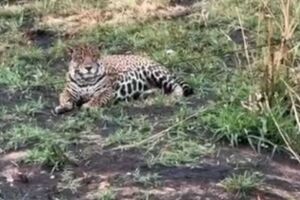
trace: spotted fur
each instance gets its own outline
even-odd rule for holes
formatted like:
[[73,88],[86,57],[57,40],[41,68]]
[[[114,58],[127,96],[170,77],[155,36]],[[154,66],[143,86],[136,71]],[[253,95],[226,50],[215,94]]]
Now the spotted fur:
[[63,91],[60,95],[59,102],[60,104],[55,108],[55,112],[58,114],[72,110],[75,106],[92,107],[103,107],[110,103],[115,102],[134,99],[138,99],[142,97],[153,88],[159,88],[166,94],[173,94],[177,96],[187,96],[193,93],[193,89],[181,79],[178,78],[168,71],[165,67],[154,61],[145,57],[134,55],[112,55],[101,57],[97,48],[90,46],[81,46],[71,49],[70,48],[71,59],[68,72],[67,73],[67,83]]

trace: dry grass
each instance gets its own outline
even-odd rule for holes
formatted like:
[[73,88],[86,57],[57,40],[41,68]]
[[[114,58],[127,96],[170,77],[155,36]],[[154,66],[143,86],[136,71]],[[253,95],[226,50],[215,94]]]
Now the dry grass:
[[0,7],[0,15],[11,15],[20,14],[26,10],[26,9],[33,10],[39,14],[39,19],[36,19],[38,23],[38,26],[44,26],[53,28],[64,31],[69,33],[73,33],[100,25],[126,25],[136,23],[144,23],[156,19],[169,19],[187,15],[192,12],[192,8],[185,6],[171,6],[169,0],[156,0],[152,1],[148,0],[118,0],[96,1],[93,3],[86,2],[85,0],[80,0],[70,1],[72,0],[60,1],[55,0],[51,1],[42,0],[44,1],[27,1],[22,4],[6,4]]
[[[299,85],[297,81],[299,74],[295,69],[295,61],[296,57],[295,50],[298,46],[292,41],[298,24],[297,9],[297,0],[280,0],[280,13],[276,13],[272,8],[273,1],[266,0],[262,0],[262,20],[261,24],[265,24],[267,47],[267,51],[263,59],[263,75],[259,86],[261,90],[259,94],[255,94],[257,98],[249,100],[248,103],[252,105],[251,110],[259,110],[254,108],[255,104],[263,112],[269,113],[287,150],[291,153],[296,160],[300,163],[300,158],[294,149],[295,145],[292,138],[290,136],[279,124],[273,113],[272,108],[278,105],[278,98],[285,99],[285,104],[290,106],[300,131],[298,110],[300,99],[295,91],[299,91]],[[277,33],[280,33],[281,39],[278,45],[274,45],[276,41],[273,41]],[[249,101],[257,101],[254,103],[249,103]],[[244,107],[248,107],[242,102]],[[293,82],[290,80],[296,80]]]
[[58,28],[64,30],[68,32],[75,33],[81,30],[92,28],[99,25],[126,25],[136,23],[143,23],[150,20],[157,19],[167,19],[174,18],[186,15],[191,13],[191,9],[187,7],[179,6],[170,6],[166,3],[162,1],[151,1],[145,0],[141,1],[129,0],[124,1],[119,0],[115,1],[111,1],[108,6],[102,9],[88,9],[75,11],[72,15],[66,15],[68,16],[54,14],[50,14],[43,17],[40,22],[40,25],[44,25]]
[[[293,49],[292,43],[290,42],[293,37],[295,31],[297,26],[296,20],[295,11],[292,10],[296,8],[296,1],[292,0],[281,0],[281,13],[282,11],[281,21],[276,21],[278,20],[273,13],[269,6],[269,2],[264,2],[265,9],[266,11],[265,16],[265,20],[267,23],[267,31],[268,51],[267,56],[265,60],[265,64],[264,87],[263,89],[267,96],[269,101],[272,102],[272,99],[276,90],[276,86],[280,80],[280,78],[285,78],[290,75],[289,71],[294,58],[292,49]],[[278,32],[276,31],[280,31],[281,35],[281,41],[278,47],[274,48],[272,38],[274,38],[274,32]]]

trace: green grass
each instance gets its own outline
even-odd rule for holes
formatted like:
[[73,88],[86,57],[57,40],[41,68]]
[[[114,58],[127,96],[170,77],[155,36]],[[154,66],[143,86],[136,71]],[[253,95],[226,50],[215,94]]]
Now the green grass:
[[[299,141],[298,134],[298,129],[295,123],[294,116],[289,113],[289,108],[285,100],[280,94],[276,96],[274,105],[269,112],[265,111],[261,113],[250,112],[241,106],[241,100],[245,100],[253,89],[251,84],[242,73],[233,75],[231,83],[219,89],[218,93],[223,94],[222,98],[215,107],[209,110],[203,116],[203,120],[208,128],[220,139],[225,139],[229,141],[231,145],[245,144],[251,141],[255,144],[264,144],[270,148],[284,147],[286,145],[282,139],[274,122],[273,116],[280,126],[292,140],[292,145],[294,149],[298,149],[297,141]],[[235,86],[239,83],[239,87]]]
[[35,126],[22,124],[18,126],[15,126],[2,133],[0,143],[1,141],[1,145],[5,151],[16,150],[24,149],[25,148],[29,149],[29,153],[27,157],[24,161],[32,163],[42,164],[48,166],[53,167],[57,167],[65,164],[72,160],[69,155],[68,148],[71,143],[77,137],[67,132],[63,133],[54,133],[49,130]]
[[21,105],[16,105],[15,108],[15,112],[16,112],[22,115],[30,116],[34,116],[34,114],[38,112],[44,107],[46,103],[44,102],[43,102],[42,98],[40,98],[36,100],[38,101],[29,101]]
[[[110,9],[108,1],[88,1],[78,0],[44,1],[33,1],[26,7],[18,6],[14,9],[0,9],[0,81],[1,91],[13,97],[10,103],[1,104],[0,115],[0,135],[0,151],[7,152],[26,149],[30,152],[24,161],[29,164],[43,165],[58,170],[65,170],[66,165],[92,157],[94,153],[102,152],[104,146],[106,152],[124,145],[132,147],[143,155],[142,159],[150,168],[157,164],[168,166],[198,166],[203,157],[214,154],[219,140],[225,141],[232,146],[243,144],[257,145],[257,148],[262,147],[286,149],[287,145],[283,140],[274,121],[274,118],[286,134],[293,149],[300,154],[300,136],[293,115],[287,112],[289,108],[281,94],[275,98],[275,103],[270,112],[252,113],[242,107],[240,102],[248,98],[249,94],[256,88],[260,80],[258,68],[262,66],[266,49],[253,49],[256,55],[250,69],[243,64],[237,66],[225,59],[234,55],[230,51],[243,48],[228,38],[229,31],[240,25],[239,16],[243,26],[255,33],[258,45],[266,43],[265,23],[260,23],[256,16],[261,8],[261,0],[221,0],[207,5],[209,16],[206,27],[195,12],[188,16],[170,20],[160,19],[143,22],[116,24],[101,23],[82,30],[69,38],[64,37],[64,29],[39,23],[38,19],[49,15],[64,17],[92,9]],[[80,110],[62,117],[52,116],[51,109],[58,102],[58,94],[62,90],[67,68],[65,64],[68,59],[65,51],[68,46],[83,42],[102,46],[102,55],[123,53],[130,51],[136,54],[145,54],[182,76],[194,87],[196,92],[191,103],[184,101],[172,101],[164,96],[158,96],[149,103],[144,102],[123,104],[92,110]],[[29,44],[23,36],[24,27],[29,26],[58,32],[57,37],[51,47],[44,49],[35,44]],[[227,190],[243,193],[259,186],[260,180],[255,174],[246,172],[227,179],[222,182]],[[156,184],[159,175],[155,173],[143,174],[136,170],[131,177],[135,182],[148,187]],[[61,183],[62,189],[71,188],[75,193],[80,186],[67,171]],[[104,200],[116,199],[116,192],[108,190],[97,197]],[[203,105],[208,109],[186,121],[185,119],[199,111]],[[298,28],[294,40],[299,41],[300,32]],[[200,101],[207,98],[215,103],[209,106],[206,101]],[[109,130],[103,130],[103,124],[107,124]],[[90,139],[97,135],[101,141]],[[16,101],[21,94],[27,97]],[[297,47],[299,43],[295,42],[295,51],[298,55]],[[150,139],[160,133],[160,138]],[[130,6],[135,5],[136,1],[130,1]],[[272,3],[275,8],[277,17],[278,7]],[[105,137],[101,132],[109,132]],[[89,152],[93,147],[97,150]],[[86,156],[83,152],[91,153]],[[167,129],[175,124],[171,129]]]
[[[256,17],[252,15],[260,5],[258,2],[222,1],[210,9],[211,17],[208,25],[204,28],[197,20],[197,15],[188,19],[184,18],[171,21],[160,20],[147,23],[130,24],[125,26],[99,25],[89,30],[85,30],[71,41],[57,40],[51,48],[45,51],[35,46],[19,46],[18,42],[23,40],[20,27],[26,23],[38,13],[46,11],[45,15],[49,13],[69,12],[70,2],[66,1],[62,3],[55,2],[49,3],[43,2],[36,2],[33,7],[2,11],[1,15],[7,21],[0,21],[0,25],[5,33],[0,37],[0,41],[7,41],[9,48],[3,55],[3,61],[0,68],[0,84],[10,88],[24,89],[34,85],[41,85],[47,87],[51,83],[63,79],[64,74],[55,74],[51,68],[55,60],[63,58],[65,54],[64,50],[69,44],[82,42],[102,44],[104,54],[120,53],[129,50],[135,53],[144,53],[175,71],[182,74],[197,89],[198,95],[203,97],[209,92],[216,93],[220,100],[215,107],[204,114],[203,119],[208,128],[220,138],[227,138],[232,145],[247,141],[252,136],[266,139],[275,144],[282,145],[281,139],[276,133],[276,128],[267,114],[258,116],[245,111],[239,104],[240,100],[245,99],[252,89],[251,78],[246,70],[237,70],[225,68],[223,57],[226,52],[236,48],[234,44],[228,40],[225,34],[234,27],[238,26],[238,12],[230,12],[227,5],[236,6],[240,12],[250,9],[250,14],[241,16],[244,26],[256,30],[258,23]],[[177,164],[183,162],[181,154],[186,154],[185,150],[189,151],[188,155],[201,154],[202,148],[197,142],[189,140],[189,136],[170,138],[169,150],[160,154],[159,162]],[[133,122],[126,127],[120,129],[107,140],[108,144],[118,145],[141,141],[149,135],[154,126],[145,121]],[[85,132],[95,129],[92,124],[96,122],[88,116],[72,119],[72,117],[52,131],[80,131],[86,128],[84,124],[91,124]],[[24,115],[31,115],[42,109],[45,104],[41,99],[15,106],[14,112]],[[282,126],[288,130],[289,134],[293,137],[293,121],[283,115],[280,108],[274,108],[275,118],[282,122]],[[98,5],[94,2],[84,3],[83,9],[94,7],[103,8],[105,4]],[[186,156],[186,161],[193,161],[195,156]],[[62,89],[62,84],[54,84],[56,89]],[[81,1],[76,1],[73,8],[82,3]],[[222,15],[216,15],[219,10],[223,10]],[[168,50],[172,50],[173,54],[168,54]],[[66,71],[66,67],[62,66],[62,71]],[[137,128],[135,124],[144,124]],[[157,103],[165,104],[158,99]],[[5,39],[15,38],[11,41]],[[182,139],[182,145],[178,146]],[[215,24],[220,24],[216,28]],[[192,132],[188,129],[187,133]],[[177,149],[174,153],[173,149]]]
[[144,139],[150,135],[151,128],[148,121],[143,118],[140,119],[136,119],[133,121],[127,121],[128,124],[125,125],[129,128],[127,128],[123,126],[122,129],[120,129],[114,134],[109,137],[106,142],[108,146],[111,145],[118,145],[131,143],[134,141],[138,142]]
[[[29,88],[33,86],[43,86],[48,87],[53,85],[57,80],[55,78],[49,70],[51,67],[48,63],[47,57],[44,52],[40,48],[34,47],[16,47],[12,49],[9,49],[5,58],[1,64],[0,69],[1,74],[0,77],[0,85],[10,86],[10,88],[22,89],[24,90]],[[47,83],[51,84],[48,86]]]

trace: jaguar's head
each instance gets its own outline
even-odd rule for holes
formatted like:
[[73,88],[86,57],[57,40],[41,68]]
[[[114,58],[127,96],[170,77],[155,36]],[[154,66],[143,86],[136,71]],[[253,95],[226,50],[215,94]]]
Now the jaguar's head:
[[71,60],[69,64],[69,72],[72,77],[76,79],[91,79],[100,76],[104,73],[104,69],[100,66],[98,61],[100,58],[100,52],[98,48],[94,46],[84,45],[79,45],[81,46],[77,46],[68,49],[68,52],[71,58]]

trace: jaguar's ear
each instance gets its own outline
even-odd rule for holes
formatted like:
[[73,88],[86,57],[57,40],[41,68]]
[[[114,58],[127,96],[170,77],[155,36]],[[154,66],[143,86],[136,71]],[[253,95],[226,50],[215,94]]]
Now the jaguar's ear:
[[100,51],[104,49],[104,44],[102,43],[101,42],[98,46],[98,48]]
[[67,46],[66,51],[68,55],[68,56],[72,57],[72,56],[74,52],[74,51],[73,47],[68,47]]

